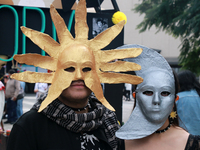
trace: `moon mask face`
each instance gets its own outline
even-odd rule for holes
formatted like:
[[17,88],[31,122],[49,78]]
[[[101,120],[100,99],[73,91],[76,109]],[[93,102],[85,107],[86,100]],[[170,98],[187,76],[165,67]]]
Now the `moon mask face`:
[[175,85],[174,80],[166,71],[162,71],[158,70],[159,71],[146,72],[143,83],[139,85],[136,91],[136,99],[144,116],[145,116],[147,120],[151,122],[160,123],[166,120],[168,117],[173,107],[175,98]]
[[174,103],[175,99],[175,80],[173,71],[168,63],[164,57],[154,50],[147,47],[140,45],[135,44],[131,45],[123,46],[120,48],[136,47],[143,48],[142,54],[135,58],[126,59],[128,61],[133,62],[141,65],[141,70],[134,72],[143,78],[143,82],[137,86],[136,93],[136,104],[128,120],[116,133],[116,135],[118,138],[130,140],[131,139],[140,139],[148,136],[152,134],[157,130],[161,128],[168,118],[173,108]]

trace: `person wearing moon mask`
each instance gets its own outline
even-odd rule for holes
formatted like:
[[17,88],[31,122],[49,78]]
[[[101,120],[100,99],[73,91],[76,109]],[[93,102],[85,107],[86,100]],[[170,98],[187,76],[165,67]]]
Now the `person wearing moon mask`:
[[143,82],[135,87],[137,88],[133,94],[135,98],[135,106],[133,110],[131,115],[126,123],[116,132],[116,136],[121,139],[125,139],[125,146],[126,150],[200,150],[200,137],[198,136],[191,135],[185,130],[179,127],[179,121],[178,116],[176,113],[176,106],[175,101],[179,97],[175,94],[177,94],[179,90],[179,85],[175,74],[167,62],[160,54],[153,50],[144,46],[138,45],[126,45],[119,47],[119,49],[124,48],[138,47],[143,49],[142,54],[135,58],[129,58],[124,60],[134,62],[142,66],[140,71],[135,71],[136,75],[137,75],[143,78]]
[[[108,50],[106,51],[100,50],[106,46],[120,33],[126,21],[122,21],[106,30],[92,39],[88,41],[88,27],[86,21],[86,4],[85,0],[80,0],[75,12],[75,39],[68,30],[64,21],[53,6],[51,5],[50,11],[51,17],[55,25],[59,42],[56,41],[48,35],[25,27],[21,27],[22,32],[49,55],[47,56],[42,56],[38,54],[29,54],[15,55],[14,58],[17,62],[39,67],[50,70],[50,73],[42,73],[26,71],[21,73],[14,74],[10,77],[18,80],[33,83],[47,83],[51,84],[49,88],[47,96],[36,103],[31,110],[26,113],[14,124],[10,134],[7,146],[7,150],[44,150],[48,149],[87,150],[93,149],[96,150],[116,150],[124,149],[124,141],[116,138],[115,133],[120,127],[115,114],[114,109],[104,97],[101,83],[109,83],[107,84],[122,83],[139,84],[144,80],[140,77],[119,72],[135,71],[141,69],[140,65],[134,63],[122,61],[113,62],[112,60],[136,57],[142,53],[142,48],[135,48],[116,50]],[[95,97],[90,94],[93,92]]]

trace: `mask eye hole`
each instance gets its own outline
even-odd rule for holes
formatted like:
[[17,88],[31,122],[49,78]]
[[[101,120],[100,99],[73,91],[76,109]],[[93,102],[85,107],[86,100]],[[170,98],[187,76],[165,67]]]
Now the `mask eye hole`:
[[151,91],[144,91],[143,94],[148,96],[152,96],[153,94],[153,92]]
[[75,68],[74,67],[71,67],[64,69],[65,71],[70,72],[74,72],[75,70]]
[[162,97],[163,96],[166,96],[170,95],[170,92],[166,91],[165,91],[161,92]]
[[91,68],[87,67],[86,67],[81,70],[84,72],[92,71],[91,70]]

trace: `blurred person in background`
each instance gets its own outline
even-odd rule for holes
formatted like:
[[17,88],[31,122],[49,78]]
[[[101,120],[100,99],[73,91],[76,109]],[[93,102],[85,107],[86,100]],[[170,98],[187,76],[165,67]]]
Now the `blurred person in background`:
[[125,83],[125,94],[124,92],[126,99],[124,100],[129,101],[131,100],[131,96],[130,98],[132,91],[132,85],[128,83]]
[[[7,119],[7,115],[8,117],[7,112],[7,100],[5,99],[4,111],[3,118],[3,119]],[[6,84],[9,78],[9,75],[7,74],[6,73],[3,77],[3,83],[6,88]]]
[[48,84],[46,83],[35,83],[34,91],[36,94],[36,100],[38,101],[40,98],[41,97],[44,95],[45,95],[45,94],[48,90]]
[[5,100],[5,88],[4,84],[0,81],[0,115],[1,129],[1,130],[5,131],[4,130],[2,119],[4,110]]
[[[19,118],[23,113],[23,101],[24,97],[22,98],[17,100],[17,109],[16,107],[17,114],[17,118]],[[20,88],[21,92],[25,93],[25,82],[20,81]]]
[[186,70],[179,73],[178,74],[178,78],[180,86],[180,92],[178,93],[179,97],[179,99],[180,100],[176,101],[177,107],[177,111],[180,118],[182,122],[180,122],[180,126],[185,129],[190,133],[194,135],[200,135],[200,86],[199,82],[196,77],[195,74],[188,70]]
[[20,81],[13,79],[10,78],[10,75],[17,72],[13,69],[11,69],[10,71],[9,69],[8,75],[9,73],[9,78],[6,84],[5,96],[7,103],[7,115],[8,113],[7,121],[3,123],[8,123],[13,124],[17,119],[17,110],[16,112],[17,104],[17,97],[19,93],[20,89]]

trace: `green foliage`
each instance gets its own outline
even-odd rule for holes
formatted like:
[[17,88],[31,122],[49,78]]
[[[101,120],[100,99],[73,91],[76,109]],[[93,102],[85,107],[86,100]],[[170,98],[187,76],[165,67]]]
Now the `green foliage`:
[[182,69],[186,69],[190,70],[198,75],[200,75],[200,49],[199,44],[200,46],[200,40],[198,40],[195,38],[191,38],[188,40],[189,39],[184,39],[184,41],[182,43],[181,53],[179,57],[180,64],[182,65]]
[[182,41],[180,50],[180,54],[179,59],[180,63],[184,69],[189,69],[195,73],[200,74],[200,46],[199,48],[200,42],[200,37],[199,39],[200,33],[200,0],[142,0],[142,3],[137,5],[133,10],[141,14],[145,15],[144,19],[137,27],[141,33],[149,29],[154,25],[158,29],[157,32],[161,31],[161,30],[176,37],[180,37]]

